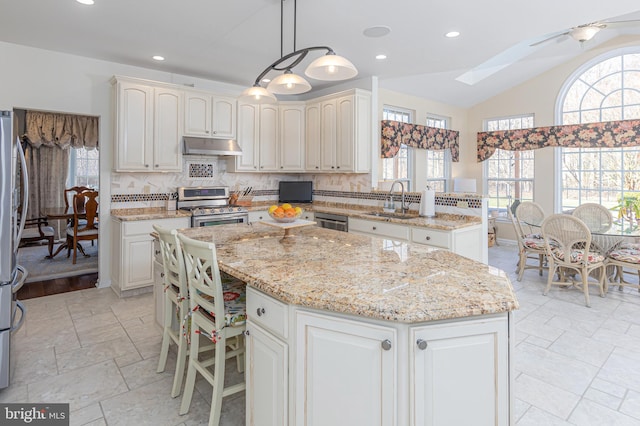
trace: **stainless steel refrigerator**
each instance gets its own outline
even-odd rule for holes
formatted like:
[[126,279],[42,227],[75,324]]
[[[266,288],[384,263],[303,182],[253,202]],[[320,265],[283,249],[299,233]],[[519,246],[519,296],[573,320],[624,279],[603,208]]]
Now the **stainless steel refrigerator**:
[[9,386],[11,378],[12,359],[11,354],[11,336],[24,322],[26,311],[23,304],[16,299],[16,293],[23,284],[28,272],[21,266],[17,264],[17,252],[27,212],[28,188],[28,182],[26,164],[23,150],[19,140],[12,137],[12,111],[0,111],[0,265],[0,388],[5,388]]

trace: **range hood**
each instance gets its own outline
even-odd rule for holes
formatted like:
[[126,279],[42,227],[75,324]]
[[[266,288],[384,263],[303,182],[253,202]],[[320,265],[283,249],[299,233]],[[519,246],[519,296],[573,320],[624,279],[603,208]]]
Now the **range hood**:
[[241,149],[235,139],[214,138],[194,137],[183,137],[183,154],[188,155],[226,156],[242,155]]

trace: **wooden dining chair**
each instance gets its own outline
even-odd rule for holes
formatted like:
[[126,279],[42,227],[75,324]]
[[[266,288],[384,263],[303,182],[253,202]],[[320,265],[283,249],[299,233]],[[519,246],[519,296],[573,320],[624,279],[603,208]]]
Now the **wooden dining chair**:
[[[77,259],[77,251],[79,248],[84,256],[89,257],[84,252],[78,241],[88,240],[92,241],[98,239],[97,213],[98,209],[98,203],[97,199],[98,195],[98,191],[86,191],[74,195],[73,204],[73,223],[67,227],[68,258],[70,254],[73,249],[73,264],[75,264]],[[82,224],[78,220],[84,215],[86,223]],[[84,205],[84,210],[80,207]]]
[[[75,199],[75,195],[79,194],[86,191],[93,191],[93,189],[89,187],[83,186],[74,186],[64,190],[64,196],[65,208],[67,212],[71,211],[71,204]],[[80,204],[78,204],[78,210],[84,210],[84,198],[80,198],[75,201]],[[85,219],[80,219],[80,224],[83,225],[86,223]],[[67,225],[72,225],[71,219],[67,220]]]
[[46,258],[51,258],[53,253],[53,249],[55,232],[53,227],[49,226],[47,219],[42,217],[38,217],[40,218],[26,219],[24,228],[20,242],[20,247],[31,243],[40,242],[45,240],[47,241],[49,254]]

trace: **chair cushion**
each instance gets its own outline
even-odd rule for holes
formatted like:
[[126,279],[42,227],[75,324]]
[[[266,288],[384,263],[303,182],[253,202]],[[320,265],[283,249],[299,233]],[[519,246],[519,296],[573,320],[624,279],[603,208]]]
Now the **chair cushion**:
[[635,264],[640,264],[640,248],[636,249],[632,248],[622,248],[613,251],[609,253],[609,257],[617,261]]
[[[97,237],[99,233],[97,229],[91,229],[89,230],[79,231],[77,235],[80,236],[85,236],[94,235]],[[68,227],[67,230],[67,235],[73,237],[74,233],[74,231],[73,227]]]
[[[244,325],[247,319],[246,310],[246,284],[243,282],[221,272],[221,276],[223,291],[225,318],[225,326],[229,326],[231,327]],[[215,314],[212,312],[208,312],[211,316],[215,318]],[[204,295],[205,298],[210,300],[214,299]]]
[[640,243],[631,243],[627,242],[625,243],[623,242],[620,246],[619,248],[622,249],[631,249],[640,250]]
[[527,237],[523,239],[523,243],[525,247],[533,249],[545,250],[545,244],[544,239],[541,238]]
[[[36,238],[40,237],[40,233],[38,227],[31,227],[23,229],[22,238]],[[53,227],[47,226],[42,226],[41,229],[45,237],[54,236],[54,231]]]
[[[584,258],[585,254],[585,250],[572,250],[570,256],[570,262],[573,263],[581,262]],[[588,252],[588,263],[595,263],[604,261],[604,256],[598,253],[594,252]],[[565,255],[563,251],[558,248],[553,248],[553,252],[555,257],[561,260],[565,260]]]

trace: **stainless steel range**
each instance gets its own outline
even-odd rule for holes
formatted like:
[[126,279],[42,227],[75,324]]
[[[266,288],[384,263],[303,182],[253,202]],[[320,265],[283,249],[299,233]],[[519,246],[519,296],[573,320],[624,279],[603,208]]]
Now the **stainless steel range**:
[[244,207],[229,206],[228,202],[229,196],[229,191],[228,187],[216,186],[214,187],[178,187],[178,193],[177,208],[184,210],[190,211],[192,215],[191,222],[192,227],[210,226],[234,223],[248,223],[248,210]]

